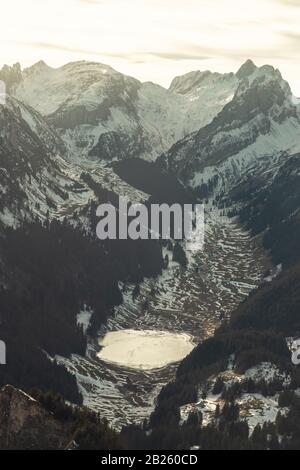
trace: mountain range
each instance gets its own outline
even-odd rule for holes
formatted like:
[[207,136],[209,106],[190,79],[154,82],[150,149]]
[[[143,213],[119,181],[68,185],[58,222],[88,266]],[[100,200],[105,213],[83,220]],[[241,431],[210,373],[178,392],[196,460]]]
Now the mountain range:
[[[232,448],[298,448],[300,436],[299,426],[292,419],[300,413],[298,394],[300,386],[299,371],[291,362],[287,339],[300,336],[299,310],[300,260],[300,103],[279,71],[268,65],[258,67],[249,59],[235,73],[223,74],[197,70],[175,78],[168,89],[121,74],[109,66],[92,62],[73,62],[54,70],[42,61],[22,71],[20,64],[2,67],[0,78],[7,86],[6,104],[0,106],[0,206],[1,262],[0,321],[11,348],[36,378],[24,377],[16,361],[0,370],[0,385],[9,387],[0,391],[0,406],[20,395],[23,407],[37,407],[19,389],[36,396],[39,387],[40,413],[47,416],[54,445],[65,448],[70,444],[72,426],[67,425],[65,440],[52,435],[62,428],[59,407],[57,420],[48,416],[56,399],[45,399],[44,392],[59,393],[69,400],[106,414],[116,428],[127,425],[119,436],[125,447],[166,448]],[[115,203],[120,195],[134,202],[204,201],[206,205],[207,237],[204,253],[192,244],[131,243],[103,244],[94,241],[96,203],[100,201]],[[135,325],[140,329],[161,328],[192,334],[199,344],[176,370],[172,367],[154,377],[137,375],[103,367],[95,357],[97,335],[115,329],[125,329]],[[35,447],[39,447],[37,436],[26,424],[26,448],[32,434]],[[16,447],[18,443],[12,435],[5,445]],[[92,427],[93,416],[79,418]],[[142,418],[149,419],[143,430],[137,423]],[[89,317],[87,326],[77,320]],[[60,333],[55,335],[55,325],[59,323]],[[22,331],[29,332],[23,344]],[[100,433],[109,431],[101,424]]]

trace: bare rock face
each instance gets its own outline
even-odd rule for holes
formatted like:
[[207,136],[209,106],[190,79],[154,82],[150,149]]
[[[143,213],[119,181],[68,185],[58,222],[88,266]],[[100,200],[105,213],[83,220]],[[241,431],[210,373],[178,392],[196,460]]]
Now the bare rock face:
[[65,449],[70,441],[70,437],[64,426],[54,418],[52,414],[45,410],[40,403],[22,391],[9,385],[7,385],[0,390],[0,449],[7,449],[34,450],[41,449],[45,450],[56,449]]
[[6,84],[7,90],[10,91],[12,87],[18,85],[22,80],[22,74],[21,67],[19,63],[15,63],[12,67],[5,65],[4,66],[0,71],[0,80],[3,80]]
[[229,180],[234,185],[251,167],[255,168],[260,158],[264,157],[270,160],[277,153],[289,151],[298,140],[300,125],[300,108],[293,96],[289,85],[282,77],[279,71],[268,65],[257,67],[251,61],[247,61],[240,69],[236,75],[239,80],[239,84],[231,100],[225,105],[221,111],[207,126],[179,141],[165,154],[165,160],[173,172],[177,173],[181,180],[195,188],[200,187],[202,182],[211,183],[217,178],[224,181],[221,190],[228,187]]
[[[147,160],[154,160],[173,145],[177,141],[207,124],[220,112],[237,89],[239,81],[235,74],[224,74],[196,71],[174,79],[170,88],[166,89],[151,82],[143,83],[131,77],[121,74],[105,64],[82,61],[70,63],[58,68],[51,68],[42,61],[22,71],[19,65],[12,67],[5,66],[0,72],[0,79],[5,82],[10,95],[33,108],[45,118],[59,133],[69,151],[70,159],[92,156],[101,159],[143,158]],[[122,151],[116,148],[116,133],[122,144]]]

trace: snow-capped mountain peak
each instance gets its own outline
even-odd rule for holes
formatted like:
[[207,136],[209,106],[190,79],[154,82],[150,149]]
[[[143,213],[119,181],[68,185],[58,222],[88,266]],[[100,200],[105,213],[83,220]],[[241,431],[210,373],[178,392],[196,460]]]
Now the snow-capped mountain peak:
[[195,187],[201,187],[205,184],[218,181],[220,191],[237,182],[239,178],[251,168],[256,168],[263,160],[267,166],[271,159],[283,152],[289,152],[298,140],[300,129],[299,108],[293,96],[289,85],[282,77],[279,71],[268,65],[256,67],[252,61],[247,61],[236,74],[240,76],[237,88],[232,99],[208,125],[174,145],[166,155],[168,163],[181,177],[185,181]]
[[243,79],[248,77],[254,73],[257,69],[257,67],[252,60],[248,59],[240,68],[236,74],[236,75],[239,79]]
[[29,67],[24,69],[23,74],[25,76],[32,76],[35,74],[41,73],[41,72],[50,70],[51,68],[42,60],[41,60]]
[[[152,160],[167,152],[173,166],[187,169],[194,166],[214,165],[252,145],[261,137],[272,138],[271,153],[273,148],[286,150],[288,143],[276,138],[282,124],[289,125],[290,131],[284,135],[294,135],[294,128],[298,126],[298,105],[287,82],[283,80],[279,71],[268,65],[259,68],[249,59],[240,68],[237,73],[222,74],[208,71],[194,71],[174,79],[168,90],[150,82],[142,83],[134,78],[121,74],[109,66],[94,62],[79,61],[70,63],[55,69],[41,61],[23,71],[18,64],[11,69],[5,66],[0,75],[8,80],[10,93],[42,114],[50,124],[58,130],[68,150],[69,159],[79,162],[86,159],[107,160],[137,157]],[[255,152],[269,147],[267,142]],[[174,149],[168,150],[175,144]]]
[[213,89],[217,83],[220,88],[225,88],[226,84],[230,84],[233,89],[235,84],[236,86],[238,81],[235,77],[233,73],[226,74],[214,73],[210,71],[193,71],[181,76],[176,77],[171,83],[169,90],[174,93],[181,95],[192,95],[195,97],[199,97],[199,93],[204,89],[210,88]]
[[193,72],[182,77],[177,77],[168,90],[150,82],[142,83],[131,77],[126,76],[103,64],[83,61],[70,63],[56,69],[50,67],[41,61],[21,72],[19,78],[9,91],[20,100],[27,103],[39,112],[57,128],[61,130],[61,135],[68,147],[71,158],[80,159],[87,156],[103,159],[134,157],[154,159],[167,150],[176,142],[190,133],[199,129],[210,122],[232,98],[240,82],[234,74],[222,74],[207,72]]

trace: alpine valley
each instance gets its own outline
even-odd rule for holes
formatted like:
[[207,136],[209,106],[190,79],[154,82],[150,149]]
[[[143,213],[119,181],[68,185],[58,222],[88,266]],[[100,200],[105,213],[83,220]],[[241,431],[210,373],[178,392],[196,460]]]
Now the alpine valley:
[[[0,366],[0,449],[300,449],[300,368],[291,358],[300,332],[300,102],[280,73],[269,64],[258,68],[250,59],[235,73],[223,74],[199,70],[175,78],[168,89],[124,75],[103,64],[81,61],[53,69],[42,61],[22,71],[20,64],[2,67],[0,78],[6,85],[6,101],[0,107],[0,337],[6,344],[7,363]],[[96,207],[106,201],[118,207],[120,196],[131,203],[205,203],[205,243],[203,248],[197,232],[192,240],[99,240],[96,236]]]

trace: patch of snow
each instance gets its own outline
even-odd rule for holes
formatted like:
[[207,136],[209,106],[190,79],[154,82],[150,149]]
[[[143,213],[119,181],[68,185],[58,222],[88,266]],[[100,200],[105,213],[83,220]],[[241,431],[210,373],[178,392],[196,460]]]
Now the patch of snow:
[[278,264],[272,272],[267,276],[263,279],[266,282],[271,282],[277,277],[281,274],[282,270],[282,264]]
[[264,380],[268,383],[279,380],[283,385],[285,387],[289,386],[291,382],[291,378],[289,374],[285,372],[280,371],[278,367],[271,363],[267,362],[263,362],[254,367],[247,370],[244,375],[245,378],[248,379],[250,378],[256,382],[261,381],[259,380]]
[[[281,382],[284,387],[288,387],[291,382],[291,377],[286,373],[280,371],[278,367],[271,363],[265,362],[259,364],[249,369],[243,374],[237,374],[232,368],[234,360],[233,356],[229,357],[229,369],[209,378],[206,383],[209,387],[207,395],[205,399],[200,398],[198,402],[185,405],[180,408],[181,423],[186,422],[191,412],[201,412],[203,419],[203,426],[207,426],[216,419],[215,413],[218,405],[221,411],[225,403],[221,395],[212,393],[213,388],[218,378],[222,379],[227,389],[235,383],[241,383],[251,378],[256,383],[264,380],[268,383],[277,380]],[[246,420],[249,426],[251,434],[257,424],[263,425],[266,422],[274,423],[279,411],[284,414],[289,410],[286,408],[280,408],[278,404],[279,393],[271,397],[266,397],[257,393],[251,394],[245,393],[235,400],[239,406],[240,412],[240,418]],[[201,386],[198,393],[199,397],[206,388]]]
[[84,334],[87,330],[90,325],[90,321],[93,314],[93,311],[89,309],[85,306],[84,309],[77,314],[77,325],[78,325],[82,326]]
[[251,435],[257,424],[261,426],[265,423],[275,423],[279,410],[282,415],[288,412],[288,408],[280,408],[278,405],[278,395],[271,397],[265,397],[260,394],[243,394],[240,398],[236,400],[240,410],[240,418],[246,420],[248,424],[250,433]]

